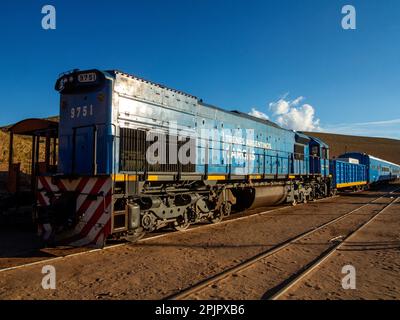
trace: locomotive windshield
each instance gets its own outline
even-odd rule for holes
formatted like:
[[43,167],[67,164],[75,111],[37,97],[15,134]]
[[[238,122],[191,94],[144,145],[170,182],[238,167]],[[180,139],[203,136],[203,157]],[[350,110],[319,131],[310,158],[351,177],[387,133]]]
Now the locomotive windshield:
[[95,91],[101,89],[103,86],[105,81],[105,77],[103,73],[97,70],[81,71],[77,71],[73,71],[62,75],[57,81],[55,87],[56,90],[63,94],[76,93],[81,93]]

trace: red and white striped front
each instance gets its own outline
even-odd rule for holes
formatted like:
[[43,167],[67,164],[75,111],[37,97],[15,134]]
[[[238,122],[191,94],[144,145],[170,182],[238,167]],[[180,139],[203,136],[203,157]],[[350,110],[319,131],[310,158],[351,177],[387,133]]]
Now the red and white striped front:
[[76,211],[78,222],[73,229],[56,234],[56,241],[65,245],[80,246],[93,245],[97,247],[102,246],[106,238],[111,232],[111,221],[112,211],[111,207],[112,193],[112,181],[111,177],[85,177],[72,179],[66,178],[54,178],[46,176],[38,176],[38,183],[37,202],[38,206],[46,206],[50,205],[50,198],[56,194],[65,191],[73,191],[77,192]]

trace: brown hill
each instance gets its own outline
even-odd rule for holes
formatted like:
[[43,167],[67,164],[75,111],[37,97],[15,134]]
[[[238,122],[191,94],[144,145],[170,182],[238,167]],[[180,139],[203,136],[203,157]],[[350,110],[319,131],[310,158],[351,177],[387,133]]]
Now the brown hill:
[[[31,150],[32,138],[28,137],[20,136],[15,136],[14,143],[14,163],[21,163],[21,168],[22,172],[26,173],[30,172],[31,158]],[[9,132],[0,131],[0,172],[8,171],[9,144]]]
[[[31,169],[31,154],[32,138],[27,136],[16,135],[14,138],[14,163],[20,163],[21,165],[20,169],[24,173],[30,173]],[[9,143],[9,134],[8,130],[11,125],[7,125],[0,128],[0,173],[3,172],[8,171]],[[42,142],[39,151],[39,154],[41,161],[44,157],[44,147]],[[57,116],[53,116],[44,119],[59,122],[59,117]],[[43,142],[45,140],[40,140]]]
[[366,137],[343,135],[327,133],[313,132],[308,132],[307,134],[321,139],[330,146],[330,157],[337,157],[341,154],[352,151],[357,152],[362,152],[396,163],[400,163],[400,140],[381,138]]

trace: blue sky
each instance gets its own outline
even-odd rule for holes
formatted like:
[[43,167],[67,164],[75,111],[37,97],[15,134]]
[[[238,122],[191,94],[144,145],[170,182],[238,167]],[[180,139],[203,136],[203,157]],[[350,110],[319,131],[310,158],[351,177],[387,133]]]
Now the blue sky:
[[[58,95],[54,88],[54,83],[59,73],[76,68],[119,69],[193,94],[208,102],[227,109],[237,109],[249,113],[253,109],[268,115],[270,119],[283,123],[291,123],[312,109],[312,122],[315,128],[332,132],[400,138],[400,0],[346,0],[265,0],[255,1],[235,0],[71,1],[32,1],[3,1],[0,10],[1,67],[0,88],[1,96],[0,125],[15,122],[27,117],[42,117],[58,114]],[[46,4],[55,5],[57,12],[57,30],[43,30],[41,26],[41,7]],[[357,30],[343,30],[341,26],[341,8],[346,4],[351,4],[357,9]],[[283,115],[275,111],[282,102],[290,106]]]

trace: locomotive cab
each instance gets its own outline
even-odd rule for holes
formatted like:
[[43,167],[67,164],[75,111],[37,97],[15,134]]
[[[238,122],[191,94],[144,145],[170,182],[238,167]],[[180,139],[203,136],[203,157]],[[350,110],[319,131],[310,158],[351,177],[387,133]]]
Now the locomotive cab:
[[112,160],[108,151],[112,148],[112,129],[110,125],[111,121],[111,108],[106,108],[109,104],[111,97],[112,80],[106,76],[106,74],[97,70],[79,71],[75,70],[61,75],[57,81],[55,88],[61,93],[60,102],[60,120],[59,133],[60,139],[58,174],[75,176],[76,175],[93,176],[100,174],[111,174],[111,167]]
[[310,141],[309,145],[310,151],[310,173],[320,175],[324,177],[329,177],[329,146],[320,139],[314,137],[310,137]]

